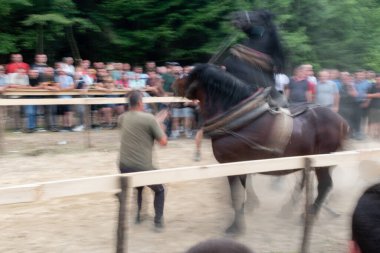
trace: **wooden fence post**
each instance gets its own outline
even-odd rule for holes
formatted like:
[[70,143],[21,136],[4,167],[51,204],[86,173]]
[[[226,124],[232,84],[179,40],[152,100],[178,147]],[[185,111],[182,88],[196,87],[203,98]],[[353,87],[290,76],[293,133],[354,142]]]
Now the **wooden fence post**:
[[312,212],[311,207],[313,199],[313,184],[312,177],[311,173],[313,169],[311,166],[311,159],[306,157],[304,160],[305,162],[305,170],[304,168],[305,178],[304,176],[305,184],[306,197],[305,206],[304,228],[303,239],[301,249],[301,253],[307,253],[309,252],[310,240],[311,230],[313,225],[314,215]]
[[117,232],[117,240],[116,253],[127,253],[128,249],[127,244],[127,239],[125,235],[128,234],[127,231],[128,214],[127,209],[127,203],[128,203],[127,199],[129,194],[127,177],[120,177],[120,185],[121,191],[117,194],[119,199],[120,206],[119,207],[118,225]]
[[85,120],[84,125],[84,131],[86,143],[85,145],[87,148],[91,148],[92,147],[91,138],[91,127],[92,120],[91,109],[91,105],[86,103],[84,104],[85,108],[84,117]]
[[5,153],[5,148],[4,139],[6,124],[6,106],[0,106],[0,155]]

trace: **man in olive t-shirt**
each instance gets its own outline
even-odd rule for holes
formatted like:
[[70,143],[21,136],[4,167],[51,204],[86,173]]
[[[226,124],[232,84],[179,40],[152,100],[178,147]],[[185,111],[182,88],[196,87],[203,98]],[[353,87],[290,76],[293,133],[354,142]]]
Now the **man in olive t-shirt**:
[[[167,143],[167,137],[161,127],[159,121],[163,122],[165,115],[161,113],[156,118],[152,115],[143,111],[144,109],[144,105],[142,99],[142,93],[136,90],[131,92],[128,97],[130,107],[129,111],[121,115],[118,121],[121,131],[121,141],[119,163],[119,168],[121,173],[127,173],[151,170],[155,169],[152,163],[152,154],[154,141],[157,141],[161,146],[165,146]],[[164,204],[164,186],[160,184],[147,186],[155,192],[154,203],[155,214],[154,223],[156,228],[163,228],[162,220]],[[140,214],[142,202],[142,195],[143,187],[138,187],[138,195],[137,199],[138,207],[138,213],[136,218],[136,222],[140,223]]]

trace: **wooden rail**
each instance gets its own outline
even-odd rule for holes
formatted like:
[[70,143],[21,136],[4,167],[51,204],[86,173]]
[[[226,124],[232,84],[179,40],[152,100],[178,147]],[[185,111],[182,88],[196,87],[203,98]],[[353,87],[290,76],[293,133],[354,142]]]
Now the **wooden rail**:
[[[76,105],[81,104],[85,105],[98,104],[123,104],[127,102],[126,98],[120,97],[113,98],[103,97],[93,97],[91,98],[36,98],[24,99],[26,98],[12,99],[8,98],[4,99],[0,99],[0,106],[13,106],[34,105]],[[180,97],[143,97],[143,103],[170,103],[185,102],[189,102],[190,100]]]
[[71,95],[75,96],[86,95],[105,95],[109,94],[118,95],[122,95],[126,94],[132,90],[133,89],[119,89],[107,90],[87,89],[89,90],[81,89],[75,89],[71,91],[57,91],[42,89],[22,89],[8,88],[1,94],[4,96],[37,96],[35,95],[42,96],[63,95]]
[[[265,172],[295,169],[305,169],[309,174],[311,167],[341,165],[355,161],[375,159],[379,159],[380,149],[372,149],[370,150],[364,150],[341,152],[329,154],[268,159],[261,160],[209,165],[177,168],[133,173],[102,176],[77,179],[55,181],[17,186],[0,188],[0,204],[9,204],[40,201],[61,197],[103,192],[117,191],[119,198],[119,212],[117,230],[116,253],[124,253],[128,252],[128,237],[130,230],[128,223],[132,200],[132,188],[145,185],[170,183],[235,175]],[[305,225],[303,239],[301,247],[301,253],[309,253],[309,240],[313,218],[309,212],[308,204],[306,210],[307,221]],[[311,186],[309,176],[306,181],[307,203],[311,200]]]
[[[86,129],[85,133],[86,143],[86,147],[91,147],[91,143],[90,130],[89,123],[90,113],[89,105],[100,104],[125,104],[128,100],[124,97],[117,97],[113,98],[107,97],[81,97],[79,98],[16,98],[18,99],[6,98],[0,99],[0,154],[4,153],[4,137],[5,125],[6,113],[5,106],[14,106],[37,105],[86,105]],[[191,100],[181,97],[143,97],[143,103],[167,103],[188,102]],[[32,92],[24,92],[30,96],[37,95]],[[67,95],[71,93],[59,92],[56,94],[63,95]],[[81,95],[78,92],[77,95]]]
[[284,158],[268,159],[230,163],[176,168],[124,174],[118,174],[75,179],[54,181],[30,184],[0,188],[0,204],[10,204],[28,202],[42,201],[60,197],[72,196],[95,193],[116,191],[120,190],[120,178],[126,176],[129,188],[153,184],[162,184],[221,177],[233,175],[257,173],[296,169],[302,169],[304,166],[304,157],[311,158],[313,167],[340,165],[348,164],[355,161],[379,159],[380,155],[380,149],[369,149],[367,150],[349,151],[318,155],[289,157]]

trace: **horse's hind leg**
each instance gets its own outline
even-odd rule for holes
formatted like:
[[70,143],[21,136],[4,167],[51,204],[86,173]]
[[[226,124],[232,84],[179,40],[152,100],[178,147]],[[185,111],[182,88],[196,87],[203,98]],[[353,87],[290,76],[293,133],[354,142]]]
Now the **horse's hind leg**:
[[245,228],[244,215],[244,203],[243,205],[244,197],[244,191],[242,191],[242,184],[244,188],[246,178],[245,174],[244,176],[229,176],[228,179],[230,187],[232,204],[234,211],[234,219],[231,225],[227,228],[226,233],[239,233],[243,232]]
[[332,187],[333,183],[332,184],[332,179],[330,173],[330,167],[318,167],[320,168],[316,168],[315,172],[317,177],[318,183],[318,194],[317,198],[316,198],[311,210],[314,214],[317,214],[321,207],[322,207],[323,203]]

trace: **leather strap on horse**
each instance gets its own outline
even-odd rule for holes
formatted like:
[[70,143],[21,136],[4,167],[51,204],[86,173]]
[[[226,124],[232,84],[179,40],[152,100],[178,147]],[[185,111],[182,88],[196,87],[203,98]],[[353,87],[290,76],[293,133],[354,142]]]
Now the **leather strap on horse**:
[[244,120],[240,120],[240,122],[247,122],[257,117],[266,110],[270,108],[269,107],[266,101],[271,88],[267,88],[258,95],[256,94],[243,101],[237,105],[233,107],[226,112],[206,122],[203,129],[205,133],[211,136],[215,130],[219,129],[224,128],[229,125],[234,125],[234,129],[245,124],[241,123],[238,125],[232,121],[239,120],[242,116]]
[[261,105],[252,110],[245,114],[240,117],[234,118],[234,120],[229,121],[222,125],[213,125],[212,128],[204,128],[204,133],[211,137],[214,137],[223,135],[240,127],[244,126],[248,123],[254,120],[261,115],[269,110],[270,107],[269,107],[268,103],[262,103]]
[[273,63],[271,57],[266,54],[245,46],[241,44],[237,44],[230,48],[230,50],[231,54],[255,66],[258,66],[267,71],[273,71]]
[[266,145],[268,148],[276,150],[280,155],[283,154],[284,151],[289,142],[291,136],[293,131],[293,118],[290,114],[289,110],[281,108],[277,111],[273,111],[271,110],[270,112],[275,114],[275,119],[271,132],[270,137]]

